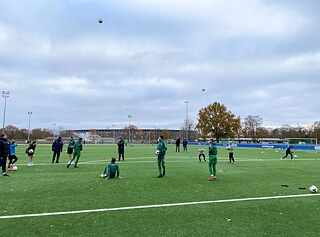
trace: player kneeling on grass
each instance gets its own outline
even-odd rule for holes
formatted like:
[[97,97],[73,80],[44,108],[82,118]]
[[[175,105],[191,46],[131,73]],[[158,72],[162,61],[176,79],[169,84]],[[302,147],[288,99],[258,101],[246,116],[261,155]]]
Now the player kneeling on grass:
[[116,178],[114,177],[121,178],[119,175],[120,175],[119,168],[118,164],[116,162],[116,158],[112,157],[111,161],[112,162],[108,164],[105,168],[103,174],[100,175],[100,177],[105,177],[106,179],[107,180],[111,178]]

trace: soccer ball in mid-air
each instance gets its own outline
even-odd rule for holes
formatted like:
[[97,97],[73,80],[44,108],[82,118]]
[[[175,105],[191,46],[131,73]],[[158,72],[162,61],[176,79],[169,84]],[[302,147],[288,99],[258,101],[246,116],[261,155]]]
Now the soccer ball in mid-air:
[[204,93],[205,89],[205,88],[203,88],[202,90]]
[[156,150],[155,154],[157,155],[161,152],[159,150]]
[[318,192],[318,188],[314,185],[310,186],[309,190],[313,193],[314,193]]
[[99,18],[98,21],[99,24],[103,23],[103,19],[101,18]]
[[13,166],[12,170],[15,171],[19,170],[18,169],[18,167],[17,166]]

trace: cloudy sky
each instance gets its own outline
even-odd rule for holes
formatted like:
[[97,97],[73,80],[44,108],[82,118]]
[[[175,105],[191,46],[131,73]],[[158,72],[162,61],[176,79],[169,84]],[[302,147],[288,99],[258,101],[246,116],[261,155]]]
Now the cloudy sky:
[[[185,120],[188,100],[188,117],[196,124],[199,109],[215,102],[221,102],[233,113],[243,119],[249,115],[260,115],[263,119],[263,126],[308,125],[320,120],[320,14],[320,1],[313,0],[157,0],[5,0],[0,2],[0,91],[11,91],[7,103],[5,125],[11,124],[21,128],[28,128],[28,111],[32,111],[31,128],[46,128],[53,129],[54,125],[66,129],[97,128],[121,128],[129,124],[128,115],[132,115],[130,123],[142,128],[160,128],[179,129]],[[1,118],[4,110],[4,97],[0,103]],[[100,17],[105,21],[101,25],[97,21]]]

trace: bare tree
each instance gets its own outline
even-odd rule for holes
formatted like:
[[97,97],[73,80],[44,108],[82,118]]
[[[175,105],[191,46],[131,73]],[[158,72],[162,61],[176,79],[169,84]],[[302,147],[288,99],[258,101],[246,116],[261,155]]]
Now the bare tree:
[[261,124],[262,126],[263,119],[259,116],[248,115],[245,119],[243,128],[244,134],[244,135],[249,137],[253,139],[254,142],[257,142],[258,134],[258,132],[261,128]]

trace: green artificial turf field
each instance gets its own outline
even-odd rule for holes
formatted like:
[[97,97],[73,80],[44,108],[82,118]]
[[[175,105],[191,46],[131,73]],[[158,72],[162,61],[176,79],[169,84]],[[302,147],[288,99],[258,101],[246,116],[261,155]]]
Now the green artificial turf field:
[[[59,164],[51,164],[51,145],[37,145],[33,167],[26,167],[27,157],[24,153],[25,145],[19,145],[17,149],[19,160],[17,164],[19,170],[9,173],[11,177],[0,177],[0,189],[1,201],[0,216],[1,236],[319,236],[320,196],[309,192],[310,185],[320,186],[319,172],[320,166],[319,154],[315,152],[295,151],[298,156],[293,162],[288,159],[278,160],[285,152],[265,149],[235,149],[235,166],[228,163],[228,154],[224,147],[219,147],[217,180],[208,182],[209,174],[207,163],[198,161],[198,146],[189,146],[188,152],[176,153],[174,145],[169,145],[166,160],[166,177],[156,179],[158,172],[154,145],[137,145],[125,147],[125,162],[119,162],[121,179],[105,180],[99,177],[110,158],[117,155],[117,145],[85,145],[77,168],[65,168],[68,158],[66,152],[62,153]],[[24,215],[48,213],[47,215],[29,216]],[[9,218],[9,216],[23,215],[18,218]],[[161,204],[177,204],[171,206]]]

